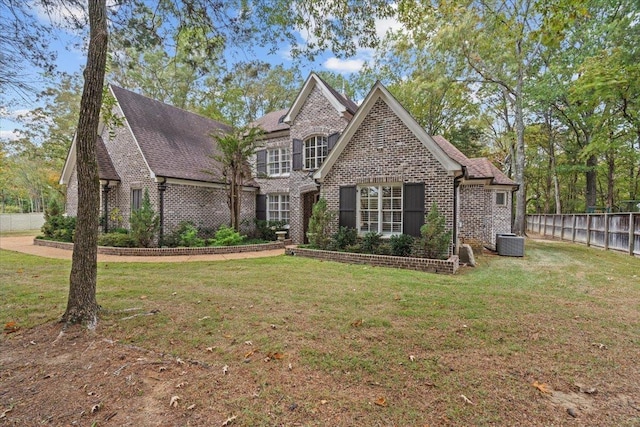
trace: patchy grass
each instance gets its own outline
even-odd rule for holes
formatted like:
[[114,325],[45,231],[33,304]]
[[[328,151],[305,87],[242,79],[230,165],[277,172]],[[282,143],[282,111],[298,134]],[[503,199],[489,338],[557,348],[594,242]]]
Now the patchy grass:
[[[295,257],[265,258],[239,261],[160,264],[98,263],[98,299],[103,309],[98,336],[196,362],[200,370],[190,369],[188,384],[179,394],[188,396],[197,409],[170,412],[176,424],[221,425],[229,415],[237,415],[234,425],[481,425],[558,425],[574,421],[566,411],[573,403],[580,425],[634,425],[640,422],[640,337],[640,259],[565,243],[527,241],[526,258],[479,256],[479,267],[452,276],[325,262]],[[65,309],[70,263],[0,251],[0,321],[17,323],[23,330],[57,319]],[[530,385],[537,380],[560,393],[585,395],[589,404],[569,400],[565,406],[551,401]],[[576,382],[598,389],[594,395],[576,392]],[[161,396],[165,407],[174,389]],[[0,343],[9,344],[13,335],[7,335]],[[223,365],[229,368],[229,375],[221,374]],[[150,392],[141,385],[138,393]]]

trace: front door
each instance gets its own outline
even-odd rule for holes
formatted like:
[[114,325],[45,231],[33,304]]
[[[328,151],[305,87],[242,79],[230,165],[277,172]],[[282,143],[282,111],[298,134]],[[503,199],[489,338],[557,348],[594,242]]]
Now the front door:
[[303,241],[306,245],[308,242],[307,234],[309,223],[309,219],[311,218],[313,206],[319,199],[319,191],[313,191],[311,192],[305,193],[302,195],[303,213]]

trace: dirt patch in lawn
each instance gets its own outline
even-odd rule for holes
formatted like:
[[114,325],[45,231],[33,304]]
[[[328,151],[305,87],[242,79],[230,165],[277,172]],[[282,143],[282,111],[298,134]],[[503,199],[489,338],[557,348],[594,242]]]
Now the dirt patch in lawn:
[[[388,408],[405,401],[415,412],[412,425],[464,425],[469,413],[481,414],[476,420],[478,425],[508,422],[512,425],[632,425],[640,420],[640,404],[635,397],[612,392],[616,389],[634,390],[637,378],[628,378],[629,385],[620,384],[621,378],[617,377],[615,387],[575,384],[564,390],[553,390],[550,386],[536,387],[532,381],[535,375],[531,367],[515,364],[506,357],[489,357],[481,351],[472,349],[430,359],[428,354],[415,349],[421,360],[432,369],[406,376],[404,389],[392,391],[376,380],[374,374],[357,382],[340,380],[329,373],[304,367],[296,355],[285,353],[263,353],[251,343],[238,343],[229,351],[236,352],[242,361],[232,366],[177,357],[115,342],[97,332],[71,326],[63,332],[60,323],[50,323],[28,330],[3,335],[0,354],[0,425],[158,426],[191,425],[214,426],[259,424],[280,425],[394,425],[394,413]],[[479,395],[473,382],[503,384],[492,390],[492,396]],[[439,392],[440,387],[448,389],[447,381],[459,381],[460,394],[446,396]],[[482,401],[487,398],[501,402],[498,406],[500,414],[487,413]],[[205,351],[214,357],[218,349],[212,348]],[[411,359],[399,365],[408,365],[416,361]],[[475,372],[467,378],[462,372]]]

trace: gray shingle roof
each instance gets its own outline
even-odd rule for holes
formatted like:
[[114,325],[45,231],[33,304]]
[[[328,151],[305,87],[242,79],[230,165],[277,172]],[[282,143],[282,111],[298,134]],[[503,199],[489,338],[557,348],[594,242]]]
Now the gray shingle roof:
[[289,109],[284,109],[269,113],[263,116],[252,123],[251,126],[255,127],[259,127],[267,133],[284,130],[288,130],[290,128],[289,124],[282,122],[281,120],[287,113]]
[[438,145],[442,148],[449,157],[466,167],[467,176],[472,179],[491,179],[493,184],[504,185],[517,185],[514,181],[509,178],[486,158],[474,158],[470,159],[465,155],[446,139],[443,136],[437,135],[432,137]]
[[230,127],[222,123],[163,103],[115,86],[110,86],[150,168],[156,176],[210,182],[223,182],[220,163],[211,158],[218,153],[211,134],[215,132],[228,132]]
[[358,105],[353,101],[347,97],[340,93],[319,76],[318,77],[326,86],[329,90],[336,98],[347,110],[351,115],[354,115],[358,108]]
[[98,167],[99,179],[104,180],[115,181],[119,181],[121,180],[116,170],[108,153],[103,140],[101,136],[98,135],[96,145],[96,155],[97,163]]

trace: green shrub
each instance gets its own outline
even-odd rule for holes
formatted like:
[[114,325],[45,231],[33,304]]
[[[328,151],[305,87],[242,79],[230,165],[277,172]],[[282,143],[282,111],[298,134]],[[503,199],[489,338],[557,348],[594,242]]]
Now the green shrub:
[[381,255],[392,255],[392,251],[390,243],[386,242],[381,242],[377,248],[376,253],[376,254]]
[[131,235],[139,247],[150,247],[154,242],[155,236],[159,229],[159,216],[156,214],[151,205],[148,189],[145,189],[141,207],[131,213],[130,224],[131,222]]
[[307,235],[310,245],[314,248],[323,250],[327,249],[331,241],[330,228],[331,223],[335,217],[335,213],[328,210],[326,199],[322,198],[314,204],[311,217],[309,221],[309,225]]
[[131,248],[137,246],[137,242],[131,235],[119,232],[112,232],[99,235],[98,240],[98,246],[122,247]]
[[397,256],[407,257],[411,255],[412,249],[414,243],[414,239],[411,235],[402,234],[398,235],[391,236],[389,242],[392,255]]
[[182,227],[183,229],[179,236],[178,246],[185,247],[205,247],[205,240],[199,237],[198,236],[198,229],[191,223],[185,222]]
[[65,242],[72,242],[74,236],[76,224],[76,218],[74,217],[64,216],[61,206],[56,199],[52,199],[45,211],[45,222],[41,228],[44,236],[47,239]]
[[358,238],[357,230],[355,228],[343,227],[339,227],[338,231],[333,235],[331,245],[330,245],[332,250],[345,250],[346,247],[356,245]]
[[241,244],[245,237],[243,236],[232,228],[227,226],[223,225],[218,230],[212,243],[213,246],[232,246]]
[[425,223],[421,228],[421,237],[416,240],[414,246],[414,254],[421,257],[436,259],[445,259],[448,257],[450,242],[451,244],[452,230],[446,231],[445,217],[439,213],[436,202],[434,202],[429,213],[425,219]]
[[373,254],[377,254],[379,247],[382,242],[381,235],[376,232],[370,231],[365,234],[362,239],[361,245],[362,253]]

